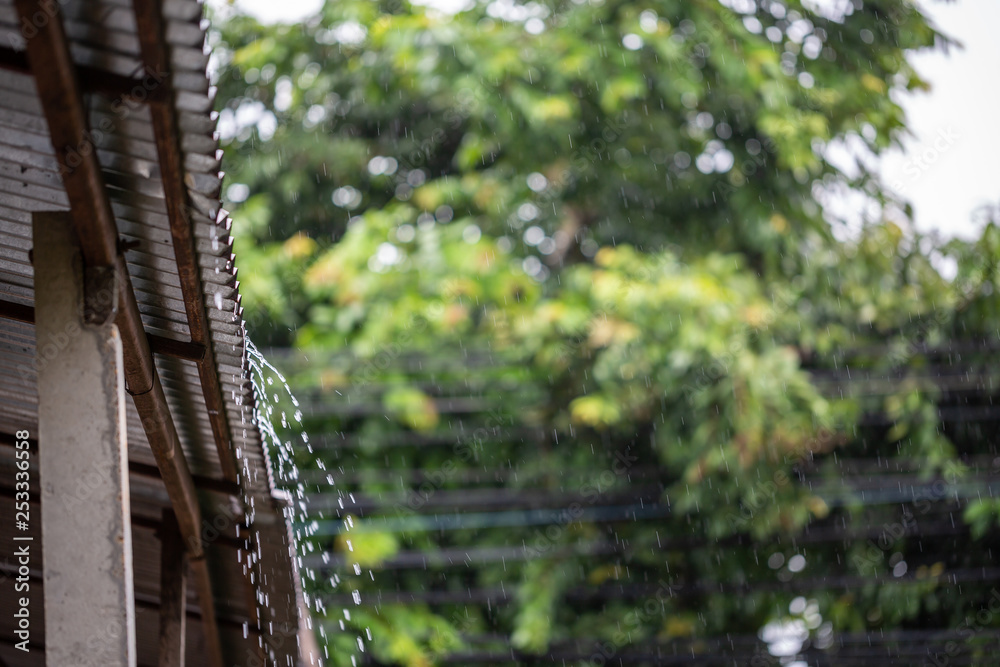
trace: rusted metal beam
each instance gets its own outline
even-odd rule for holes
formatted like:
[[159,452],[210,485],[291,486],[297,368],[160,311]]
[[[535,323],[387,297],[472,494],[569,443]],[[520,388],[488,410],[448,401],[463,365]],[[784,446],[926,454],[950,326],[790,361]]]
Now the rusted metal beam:
[[[88,233],[78,235],[85,261],[94,266],[114,266],[118,257],[118,239],[113,212],[105,192],[103,179],[89,130],[83,99],[58,5],[35,0],[15,0],[20,19],[30,25],[41,24],[27,43],[28,62],[36,81],[37,90],[49,127],[50,136],[78,230],[85,220]],[[33,17],[37,14],[48,19],[37,22]]]
[[[231,436],[207,322],[204,294],[200,280],[191,219],[188,215],[188,195],[184,180],[183,156],[180,145],[180,133],[173,105],[168,104],[150,108],[163,188],[180,284],[184,298],[191,342],[205,346],[205,355],[198,363],[199,376],[223,474],[229,480],[237,480],[238,471]],[[147,68],[157,72],[170,72],[170,63],[164,23],[159,4],[152,0],[134,0],[134,4],[142,58]],[[168,84],[164,94],[171,100],[174,92]]]
[[147,333],[147,337],[151,349],[154,353],[169,357],[191,361],[199,363],[204,359],[207,349],[205,345],[188,341],[182,341],[171,339],[156,335]]
[[193,482],[155,367],[123,256],[119,253],[117,228],[94,145],[90,137],[86,110],[58,4],[36,0],[15,0],[19,16],[31,25],[35,14],[49,17],[27,41],[28,60],[47,122],[85,263],[89,267],[115,267],[119,280],[117,325],[122,338],[126,381],[176,514],[189,556],[196,573],[195,579],[202,608],[208,665],[222,667],[223,661],[208,570],[204,565],[204,550],[201,538],[201,515]]
[[[150,350],[155,354],[197,362],[205,356],[205,346],[186,341],[180,341],[163,337],[155,334],[146,333],[146,336]],[[0,299],[0,318],[18,321],[30,324],[34,324],[34,307]]]
[[[242,491],[236,483],[195,474],[192,478],[196,488],[200,491],[211,491],[237,498],[242,497]],[[159,470],[156,466],[133,461],[129,461],[129,472],[139,477],[157,479],[161,478]]]
[[164,509],[160,534],[161,550],[160,613],[158,667],[184,667],[185,660],[186,610],[186,574],[185,551],[175,516],[171,510]]
[[[142,77],[128,77],[91,67],[77,65],[76,70],[77,78],[83,91],[89,93],[100,93],[110,97],[137,104],[163,104],[167,102],[165,88],[160,85],[166,80],[162,73],[151,70],[147,70]],[[26,52],[7,47],[0,47],[0,69],[31,75],[31,69]]]

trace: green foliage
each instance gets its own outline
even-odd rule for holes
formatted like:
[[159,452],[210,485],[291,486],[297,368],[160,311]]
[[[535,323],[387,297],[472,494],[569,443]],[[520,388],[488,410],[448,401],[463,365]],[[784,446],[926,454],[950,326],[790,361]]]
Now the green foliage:
[[[245,307],[254,337],[273,345],[292,345],[310,361],[291,368],[295,389],[321,407],[305,417],[323,445],[301,455],[303,468],[318,454],[323,473],[309,490],[329,494],[328,473],[341,490],[380,500],[367,515],[326,519],[308,547],[340,558],[313,586],[321,597],[357,588],[365,601],[385,590],[434,594],[445,602],[361,604],[340,627],[339,611],[326,618],[335,663],[352,664],[355,630],[382,664],[429,665],[476,646],[472,637],[502,637],[501,652],[541,656],[558,644],[601,641],[614,654],[642,641],[673,642],[685,652],[710,654],[713,636],[756,635],[767,622],[821,618],[835,632],[954,626],[980,593],[947,586],[948,568],[980,568],[999,513],[992,499],[967,503],[962,511],[974,534],[951,538],[948,564],[896,527],[933,519],[920,497],[871,501],[900,489],[855,489],[842,480],[858,461],[874,459],[932,490],[927,507],[952,493],[973,498],[990,435],[969,424],[944,425],[939,408],[954,397],[936,378],[933,348],[956,338],[996,345],[1000,230],[989,223],[979,241],[939,243],[881,219],[849,234],[818,205],[816,193],[849,186],[886,205],[894,201],[864,164],[845,174],[826,158],[829,144],[851,140],[878,156],[907,130],[897,95],[925,87],[906,59],[909,51],[944,42],[909,1],[873,0],[835,21],[794,2],[757,2],[743,15],[715,1],[549,2],[520,6],[527,14],[501,17],[502,3],[478,4],[451,17],[401,1],[340,0],[300,26],[261,26],[239,15],[218,27],[222,118],[233,127],[226,152],[236,237]],[[852,592],[816,589],[806,613],[789,613],[795,583],[828,574],[861,580]],[[960,360],[984,380],[964,400],[992,401],[996,372],[972,352]],[[515,509],[478,505],[488,491]],[[838,538],[798,544],[814,528]],[[423,569],[406,569],[397,559],[426,556]],[[502,591],[501,597],[471,600],[471,590]],[[949,281],[936,269],[951,262],[958,275]],[[536,505],[532,493],[569,501]],[[806,571],[789,565],[805,553]]]
[[[237,209],[236,220],[257,239],[283,239],[300,230],[320,239],[341,238],[350,216],[402,201],[413,202],[416,214],[449,208],[455,218],[473,218],[490,234],[519,236],[523,226],[538,224],[558,245],[546,258],[553,266],[580,256],[592,243],[629,242],[651,248],[679,242],[689,253],[712,249],[745,252],[763,267],[777,263],[810,233],[828,236],[828,227],[813,199],[813,183],[850,182],[881,198],[874,174],[847,177],[826,160],[822,145],[851,136],[876,154],[896,141],[904,130],[902,112],[890,93],[924,86],[906,61],[905,50],[930,46],[940,38],[908,2],[892,0],[851,12],[842,22],[822,17],[795,1],[773,12],[758,8],[749,19],[716,2],[563,2],[532,5],[541,24],[500,18],[502,5],[479,3],[453,17],[400,2],[387,5],[354,0],[328,3],[317,18],[299,26],[260,26],[242,16],[227,22],[216,50],[224,64],[219,83],[226,120],[272,114],[277,123],[272,138],[244,120],[228,150],[231,182],[247,184],[254,206]],[[771,42],[771,28],[783,38]]]
[[[368,628],[379,637],[379,641],[370,643],[371,649],[381,662],[412,667],[430,667],[439,658],[463,647],[461,639],[450,625],[424,608],[390,604],[381,606],[376,614],[363,609],[353,613],[357,623]],[[335,656],[348,656],[356,650],[355,640],[344,633],[338,636]]]

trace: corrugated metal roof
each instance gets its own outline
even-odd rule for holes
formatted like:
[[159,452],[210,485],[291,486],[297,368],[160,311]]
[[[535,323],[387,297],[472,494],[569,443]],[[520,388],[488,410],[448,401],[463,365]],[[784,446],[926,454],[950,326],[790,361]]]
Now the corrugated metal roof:
[[[269,644],[275,664],[291,665],[297,642],[285,639],[276,647],[274,622],[296,621],[297,609],[296,579],[283,506],[273,498],[273,483],[260,433],[252,422],[253,390],[245,372],[243,327],[227,217],[219,204],[221,154],[214,132],[213,96],[206,73],[205,25],[200,4],[192,0],[165,0],[161,5],[172,67],[171,78],[188,202],[209,335],[234,449],[241,469],[240,490],[233,495],[207,489],[227,489],[197,366],[193,361],[156,353],[155,361],[188,464],[200,491],[219,622],[227,660],[246,665],[261,643]],[[91,91],[84,94],[95,146],[121,238],[129,245],[125,255],[145,331],[168,341],[189,342],[191,333],[172,239],[150,109],[133,98],[156,95],[156,77],[148,77],[149,86],[117,98]],[[14,69],[0,69],[0,300],[10,307],[33,307],[33,273],[30,258],[32,212],[70,209],[32,74]],[[139,665],[156,664],[159,587],[159,546],[155,531],[163,508],[170,504],[138,414],[128,400],[128,419]],[[60,4],[74,62],[81,67],[131,78],[147,76],[142,58],[134,8],[130,0],[68,1]],[[0,433],[11,434],[23,428],[37,434],[37,402],[34,325],[0,318]],[[13,0],[0,0],[0,44],[11,62],[26,46]],[[41,650],[25,655],[9,646],[11,614],[0,612],[0,661],[13,666],[44,664]],[[12,449],[0,446],[0,514],[12,514]],[[203,664],[201,625],[188,622],[188,664]],[[0,579],[9,571],[10,529],[5,521],[0,532]],[[254,531],[246,530],[244,508],[253,506]],[[247,534],[257,543],[249,550],[241,547]],[[197,613],[197,600],[192,596],[189,609]],[[41,643],[41,622],[34,625]],[[42,609],[40,596],[32,609]]]

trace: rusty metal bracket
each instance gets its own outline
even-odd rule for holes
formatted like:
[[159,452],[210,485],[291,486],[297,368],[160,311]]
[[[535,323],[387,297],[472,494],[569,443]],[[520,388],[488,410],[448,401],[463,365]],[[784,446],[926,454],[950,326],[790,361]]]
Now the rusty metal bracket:
[[113,322],[118,312],[119,280],[115,266],[101,266],[91,267],[84,267],[84,324],[95,327],[103,327]]

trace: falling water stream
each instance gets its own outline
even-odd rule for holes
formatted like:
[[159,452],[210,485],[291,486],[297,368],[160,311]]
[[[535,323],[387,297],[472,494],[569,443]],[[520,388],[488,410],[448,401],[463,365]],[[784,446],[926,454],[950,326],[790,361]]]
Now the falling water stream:
[[[303,425],[303,415],[286,379],[264,356],[247,336],[246,341],[246,365],[256,398],[252,419],[262,436],[268,475],[274,487],[287,491],[291,496],[291,502],[285,507],[286,517],[292,526],[292,538],[297,565],[302,581],[305,604],[315,619],[326,619],[328,615],[321,598],[309,594],[306,582],[317,582],[317,571],[308,565],[303,557],[306,552],[311,552],[316,548],[311,539],[319,526],[319,520],[329,519],[323,511],[310,512],[306,500],[306,487],[296,463],[305,454],[312,458],[316,469],[326,471],[325,463],[316,456]],[[321,651],[327,656],[325,623],[319,623],[318,636]],[[350,531],[354,523],[338,509],[334,518],[344,520],[343,531]],[[332,587],[339,588],[346,584],[337,573],[328,581]],[[352,598],[356,606],[361,604],[360,590],[352,588]],[[358,651],[365,652],[365,638],[359,635],[356,639]],[[328,473],[325,480],[330,486],[334,486],[333,474]],[[350,620],[350,610],[344,608],[342,618]],[[360,566],[355,565],[354,576],[361,576]],[[365,628],[365,636],[371,641],[371,629]],[[328,561],[328,555],[324,554],[324,562]],[[352,664],[356,664],[356,659],[352,656]],[[340,628],[346,628],[341,620]],[[293,434],[290,438],[283,434]]]

